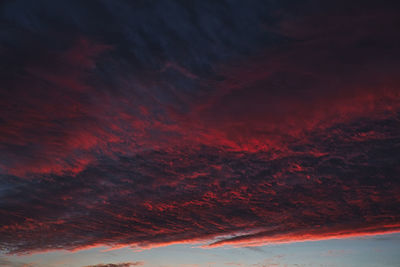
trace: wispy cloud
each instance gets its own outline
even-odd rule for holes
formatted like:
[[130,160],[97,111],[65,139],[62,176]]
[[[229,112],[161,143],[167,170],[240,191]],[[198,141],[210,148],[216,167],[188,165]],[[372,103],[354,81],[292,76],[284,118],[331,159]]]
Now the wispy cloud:
[[120,263],[116,263],[100,264],[85,266],[83,267],[125,267],[140,266],[144,265],[144,262],[142,261],[138,261],[136,262],[132,262]]

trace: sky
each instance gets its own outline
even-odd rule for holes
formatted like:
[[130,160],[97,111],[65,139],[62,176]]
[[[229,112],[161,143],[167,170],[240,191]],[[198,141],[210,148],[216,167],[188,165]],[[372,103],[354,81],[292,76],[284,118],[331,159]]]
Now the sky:
[[0,9],[0,266],[23,267],[70,266],[74,267],[191,266],[252,266],[256,267],[293,266],[399,266],[400,202],[400,41],[400,4],[396,1],[242,0],[67,0],[1,0]]

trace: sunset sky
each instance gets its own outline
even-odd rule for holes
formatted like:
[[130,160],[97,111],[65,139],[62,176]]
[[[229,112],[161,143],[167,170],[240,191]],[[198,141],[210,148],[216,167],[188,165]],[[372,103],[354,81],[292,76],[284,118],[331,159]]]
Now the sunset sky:
[[306,266],[347,267],[400,267],[400,1],[291,0],[1,0],[0,6],[0,266],[17,267],[168,267],[296,267]]

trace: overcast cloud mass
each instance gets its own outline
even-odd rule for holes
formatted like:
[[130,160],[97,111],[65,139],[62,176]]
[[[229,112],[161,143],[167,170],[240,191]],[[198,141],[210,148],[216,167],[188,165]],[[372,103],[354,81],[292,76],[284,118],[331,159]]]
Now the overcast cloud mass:
[[32,1],[17,0],[0,2],[0,249],[10,253],[33,252],[60,249],[80,249],[98,245],[146,247],[188,242],[202,242],[205,247],[225,245],[251,246],[274,242],[323,239],[400,231],[400,65],[399,4],[394,1],[227,1],[106,1]]

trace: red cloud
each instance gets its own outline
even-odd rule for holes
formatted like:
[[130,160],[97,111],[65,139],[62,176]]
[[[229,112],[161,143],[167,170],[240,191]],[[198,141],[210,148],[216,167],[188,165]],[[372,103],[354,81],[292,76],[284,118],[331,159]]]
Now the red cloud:
[[[322,18],[317,14],[303,10],[307,16],[283,18],[281,23],[274,24],[273,31],[285,37],[284,45],[259,47],[255,56],[239,56],[213,64],[209,72],[196,70],[195,66],[163,59],[161,52],[146,66],[129,64],[125,58],[141,58],[137,50],[126,52],[123,44],[109,46],[88,37],[51,46],[32,42],[36,52],[18,62],[19,72],[3,77],[0,102],[0,176],[0,249],[12,253],[17,253],[59,249],[79,249],[100,245],[149,247],[187,242],[205,242],[206,246],[231,245],[256,245],[273,242],[287,242],[368,235],[400,231],[399,128],[400,103],[398,69],[398,49],[391,46],[397,34],[392,31],[381,31],[391,27],[393,14],[389,11],[386,18],[381,14],[359,15],[330,13]],[[376,27],[366,32],[364,26],[371,26],[370,17],[375,18]],[[354,28],[348,29],[348,23],[337,23],[340,19],[349,20]],[[7,48],[17,58],[14,48]]]

